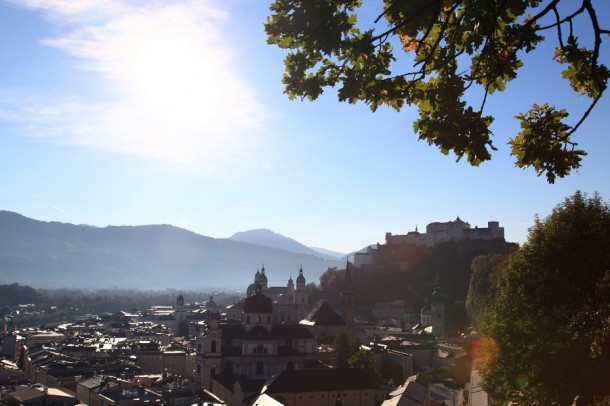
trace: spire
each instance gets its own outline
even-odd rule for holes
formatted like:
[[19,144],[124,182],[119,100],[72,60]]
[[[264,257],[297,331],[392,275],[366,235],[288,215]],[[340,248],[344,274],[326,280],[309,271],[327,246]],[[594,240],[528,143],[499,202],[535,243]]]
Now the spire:
[[303,272],[302,265],[299,271],[299,274],[296,280],[297,285],[297,289],[300,286],[304,287],[306,282]]
[[438,271],[435,276],[432,298],[434,302],[441,302],[445,300],[447,296],[446,292],[443,289]]
[[264,263],[263,263],[260,276],[259,281],[262,286],[262,290],[266,290],[268,286],[268,280],[266,275],[265,274],[265,270]]
[[352,328],[354,317],[354,306],[353,299],[354,293],[352,283],[350,266],[349,257],[346,261],[346,266],[344,278],[344,287],[342,292],[341,292],[343,308],[343,317],[345,321],[346,327],[348,330]]
[[350,265],[349,260],[350,259],[346,260],[345,279],[345,287],[351,289],[352,285],[351,276]]
[[294,282],[292,278],[292,276],[290,276],[290,277],[287,284],[287,291],[290,292],[294,291]]

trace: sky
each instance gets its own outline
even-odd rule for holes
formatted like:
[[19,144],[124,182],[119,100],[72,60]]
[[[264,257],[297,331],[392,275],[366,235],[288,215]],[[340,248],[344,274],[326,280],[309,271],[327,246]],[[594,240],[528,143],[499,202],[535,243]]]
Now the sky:
[[[314,102],[288,100],[281,83],[284,51],[267,44],[263,28],[270,1],[252,0],[195,1],[91,0],[0,0],[0,210],[14,211],[33,219],[99,226],[118,225],[171,224],[214,238],[226,238],[236,232],[264,227],[308,245],[346,253],[384,240],[385,233],[403,234],[436,221],[452,221],[458,216],[473,226],[485,227],[488,221],[500,221],[507,241],[523,243],[536,215],[543,217],[578,189],[588,193],[599,192],[607,202],[610,198],[610,138],[608,132],[609,95],[602,99],[574,137],[588,153],[579,171],[550,185],[531,169],[519,170],[508,153],[507,139],[520,131],[513,116],[545,101],[568,110],[575,121],[586,108],[589,100],[574,94],[561,77],[561,68],[551,60],[555,44],[550,42],[524,57],[525,66],[506,91],[488,99],[486,113],[496,116],[492,129],[497,150],[492,160],[475,168],[418,140],[411,126],[418,113],[411,107],[398,112],[383,108],[372,114],[366,105],[340,103],[331,89]],[[610,2],[596,0],[599,21],[610,21]],[[607,40],[600,59],[610,66]]]

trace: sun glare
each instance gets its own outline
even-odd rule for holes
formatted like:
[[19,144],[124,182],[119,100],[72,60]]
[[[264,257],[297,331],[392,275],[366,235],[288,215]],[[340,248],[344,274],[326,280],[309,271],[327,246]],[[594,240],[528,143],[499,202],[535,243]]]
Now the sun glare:
[[[121,91],[99,103],[87,103],[77,99],[86,115],[73,114],[74,109],[69,109],[73,122],[68,126],[60,126],[53,131],[49,127],[49,107],[38,117],[45,134],[59,134],[57,138],[72,144],[85,145],[187,165],[198,165],[216,160],[240,162],[257,140],[250,135],[264,123],[267,110],[240,76],[233,48],[224,41],[223,26],[230,16],[212,2],[199,0],[180,2],[117,2],[113,8],[90,2],[89,7],[73,8],[59,1],[47,9],[60,35],[43,39],[43,44],[56,48],[76,58],[78,68],[95,72],[116,83]],[[64,107],[54,116],[65,118]]]
[[157,39],[141,44],[134,55],[132,60],[133,74],[132,79],[128,85],[136,102],[150,110],[153,115],[162,114],[169,118],[184,119],[195,116],[205,115],[213,118],[214,96],[220,90],[216,88],[214,77],[214,61],[207,58],[187,39]]

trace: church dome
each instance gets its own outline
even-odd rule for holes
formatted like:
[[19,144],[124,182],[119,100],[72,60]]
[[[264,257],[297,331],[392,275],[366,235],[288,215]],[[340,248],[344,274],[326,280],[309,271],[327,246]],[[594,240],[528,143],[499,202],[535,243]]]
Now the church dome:
[[217,304],[214,301],[212,296],[210,296],[209,301],[207,301],[205,305],[207,309],[212,308],[217,308]]
[[[262,326],[257,326],[251,329],[242,339],[249,340],[269,340],[276,339],[276,336],[271,333],[265,328]],[[262,354],[262,348],[260,351]]]
[[303,286],[306,282],[305,278],[303,275],[303,271],[302,266],[299,271],[299,275],[296,280],[296,283],[300,285],[302,284]]
[[255,294],[246,298],[244,302],[244,313],[272,313],[272,299],[266,296],[259,291],[261,290],[257,290]]
[[265,274],[265,270],[264,265],[263,266],[261,269],[259,280],[258,280],[261,285],[266,286],[268,282],[268,280]]

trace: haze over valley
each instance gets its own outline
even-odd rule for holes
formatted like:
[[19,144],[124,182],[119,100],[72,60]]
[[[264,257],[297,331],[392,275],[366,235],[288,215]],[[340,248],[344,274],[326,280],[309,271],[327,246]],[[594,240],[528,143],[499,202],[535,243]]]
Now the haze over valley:
[[48,288],[88,288],[127,287],[133,289],[160,289],[171,288],[208,289],[220,288],[243,289],[246,281],[250,281],[256,270],[264,265],[276,284],[285,284],[289,277],[296,277],[301,265],[310,280],[317,283],[320,274],[330,267],[344,266],[346,259],[316,251],[290,239],[266,230],[254,230],[250,232],[241,232],[230,238],[212,238],[170,225],[124,226],[110,226],[102,228],[85,225],[37,221],[12,212],[0,211],[0,283],[19,283]]

